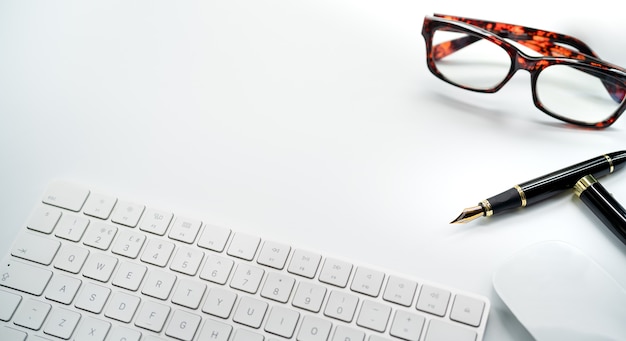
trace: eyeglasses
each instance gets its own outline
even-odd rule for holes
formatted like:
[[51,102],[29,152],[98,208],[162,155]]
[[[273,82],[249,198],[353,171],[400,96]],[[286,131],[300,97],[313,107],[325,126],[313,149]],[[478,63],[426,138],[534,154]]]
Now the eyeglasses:
[[479,92],[494,93],[504,86],[520,68],[530,72],[533,101],[536,107],[554,118],[576,125],[603,129],[613,124],[626,108],[626,70],[620,67],[601,60],[585,43],[571,36],[509,24],[437,14],[425,17],[422,31],[426,44],[428,69],[437,77],[460,88]]

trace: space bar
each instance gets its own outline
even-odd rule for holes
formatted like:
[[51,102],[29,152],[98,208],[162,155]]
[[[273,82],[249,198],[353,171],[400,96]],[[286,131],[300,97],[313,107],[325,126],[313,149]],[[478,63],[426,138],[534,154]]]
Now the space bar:
[[0,265],[0,285],[6,287],[29,293],[38,296],[42,294],[52,275],[51,271],[27,264],[10,260]]

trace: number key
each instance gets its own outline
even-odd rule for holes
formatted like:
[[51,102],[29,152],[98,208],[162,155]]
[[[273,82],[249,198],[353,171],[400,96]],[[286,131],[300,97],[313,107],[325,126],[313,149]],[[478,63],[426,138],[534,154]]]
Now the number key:
[[261,296],[270,299],[274,300],[279,302],[286,303],[289,298],[295,282],[293,278],[277,273],[269,273],[267,279],[261,292]]
[[257,292],[259,286],[261,281],[264,274],[264,270],[260,268],[243,263],[239,264],[235,272],[231,281],[231,287],[240,290],[253,294]]
[[198,249],[183,247],[179,248],[174,257],[170,266],[172,270],[186,274],[191,276],[195,275],[204,257],[204,253]]
[[170,258],[175,246],[173,243],[156,239],[150,239],[142,255],[141,260],[144,262],[162,267],[165,267]]
[[208,257],[204,267],[200,275],[200,278],[216,283],[221,284],[225,284],[234,264],[235,263],[231,260],[223,257],[212,255]]
[[106,250],[109,248],[114,237],[117,232],[117,228],[113,226],[99,222],[95,222],[88,227],[83,242],[86,245],[94,247],[99,249]]
[[77,242],[81,239],[89,223],[89,219],[85,217],[66,214],[62,216],[60,220],[56,229],[55,236],[72,241]]
[[118,237],[111,251],[116,254],[118,254],[133,259],[137,257],[146,239],[145,235],[128,230],[123,230]]

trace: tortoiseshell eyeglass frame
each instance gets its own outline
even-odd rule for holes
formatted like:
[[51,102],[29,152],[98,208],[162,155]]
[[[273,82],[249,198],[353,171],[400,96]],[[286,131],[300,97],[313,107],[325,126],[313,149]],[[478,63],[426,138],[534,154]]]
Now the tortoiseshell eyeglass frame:
[[[437,77],[455,86],[472,91],[488,93],[496,92],[506,84],[518,70],[522,69],[530,72],[533,101],[536,107],[552,117],[575,125],[596,128],[605,128],[613,124],[626,109],[626,69],[622,68],[599,59],[596,53],[584,43],[576,38],[561,34],[517,25],[438,14],[424,17],[422,32],[426,44],[427,62],[429,70]],[[542,104],[536,92],[537,79],[541,71],[550,66],[556,64],[567,65],[600,78],[613,100],[620,104],[616,111],[608,118],[600,122],[587,122],[574,120],[550,111]],[[492,88],[486,89],[475,89],[455,83],[447,79],[436,67],[436,61],[480,40],[485,39],[503,48],[511,58],[511,67],[506,77],[498,84]],[[432,37],[437,30],[468,33],[468,35],[454,40],[433,45]],[[530,56],[504,39],[508,39],[537,52],[543,56]]]

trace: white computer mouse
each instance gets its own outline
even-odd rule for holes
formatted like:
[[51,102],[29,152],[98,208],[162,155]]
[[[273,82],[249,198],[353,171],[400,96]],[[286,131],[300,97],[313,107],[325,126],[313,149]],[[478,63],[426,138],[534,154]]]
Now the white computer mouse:
[[563,340],[572,341],[621,341],[626,340],[626,290],[621,286],[598,264],[578,249],[566,243],[558,241],[548,241],[532,245],[516,253],[497,269],[493,277],[493,285],[499,296],[521,323],[537,341]]

